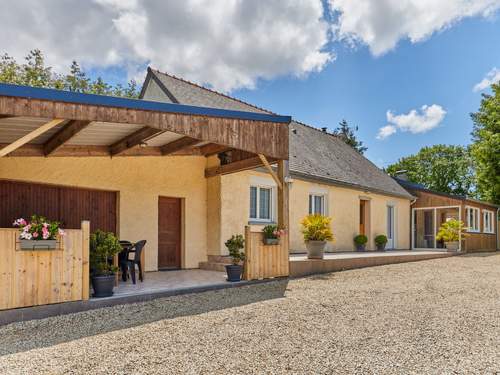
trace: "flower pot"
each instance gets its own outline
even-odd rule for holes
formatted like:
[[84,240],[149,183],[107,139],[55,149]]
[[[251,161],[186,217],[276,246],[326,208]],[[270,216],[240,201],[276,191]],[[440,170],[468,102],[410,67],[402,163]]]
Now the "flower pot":
[[307,241],[306,243],[306,247],[308,255],[308,259],[323,259],[324,255],[324,250],[326,245],[326,241]]
[[356,246],[356,251],[360,252],[364,252],[366,248],[366,244],[355,244]]
[[386,244],[384,243],[382,244],[376,244],[377,251],[384,251],[385,249]]
[[448,252],[449,251],[458,251],[459,247],[459,242],[457,241],[453,241],[451,242],[445,242],[445,246]]
[[20,241],[20,249],[23,250],[52,250],[56,249],[57,245],[57,240],[27,240],[23,239],[21,240]]
[[113,295],[113,291],[115,280],[115,274],[110,275],[92,276],[91,281],[92,281],[92,285],[94,292],[93,297],[101,298],[102,297],[108,297]]
[[277,238],[264,238],[264,244],[267,245],[278,245],[279,243],[279,239]]
[[234,282],[242,281],[241,280],[242,271],[243,267],[241,265],[237,265],[231,264],[232,265],[227,265],[225,266],[227,274],[227,281]]

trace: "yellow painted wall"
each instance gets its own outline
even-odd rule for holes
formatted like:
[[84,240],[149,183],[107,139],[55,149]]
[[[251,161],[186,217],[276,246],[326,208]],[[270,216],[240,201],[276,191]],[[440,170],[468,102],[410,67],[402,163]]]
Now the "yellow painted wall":
[[0,178],[55,184],[87,188],[94,188],[119,191],[119,238],[135,241],[145,239],[148,241],[145,249],[146,270],[157,270],[158,218],[158,196],[185,198],[184,211],[185,223],[183,268],[197,268],[199,261],[206,261],[207,237],[207,180],[204,176],[206,161],[205,157],[182,156],[173,157],[126,157],[108,158],[100,157],[78,158],[12,158],[8,157],[0,158]]
[[[327,251],[343,251],[354,250],[353,237],[358,234],[359,226],[359,203],[360,197],[369,200],[369,243],[367,248],[371,250],[375,249],[374,237],[379,234],[386,234],[387,229],[387,205],[395,205],[396,237],[395,247],[399,249],[408,249],[409,245],[410,225],[409,226],[410,204],[409,200],[357,190],[293,179],[290,188],[290,246],[291,252],[305,252],[305,247],[300,230],[300,220],[308,214],[309,194],[314,192],[327,194],[327,214],[332,217],[332,228],[335,238],[333,243],[328,244]],[[229,175],[222,176],[221,185],[222,199],[220,228],[221,254],[227,254],[222,243],[233,234],[242,233],[249,220],[249,187],[252,176],[268,179],[272,184],[272,178],[265,172],[247,171]],[[252,225],[256,231],[263,226]]]

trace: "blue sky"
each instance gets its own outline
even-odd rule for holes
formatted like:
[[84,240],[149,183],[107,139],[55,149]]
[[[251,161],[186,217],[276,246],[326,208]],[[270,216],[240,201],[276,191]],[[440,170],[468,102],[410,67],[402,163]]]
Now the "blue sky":
[[480,81],[500,81],[500,0],[268,0],[264,1],[222,0],[192,0],[174,1],[152,0],[46,0],[3,0],[10,12],[0,12],[0,53],[8,53],[20,62],[30,49],[39,48],[45,55],[47,63],[58,73],[66,73],[75,58],[91,77],[102,76],[107,82],[125,84],[130,78],[142,83],[148,65],[155,68],[216,89],[278,113],[291,115],[297,120],[319,127],[327,126],[332,131],[344,117],[350,124],[359,126],[359,137],[368,147],[367,156],[380,167],[386,166],[401,157],[417,152],[421,147],[438,143],[469,144],[472,125],[469,113],[478,109],[482,92],[489,91],[484,83],[482,90],[472,90]]

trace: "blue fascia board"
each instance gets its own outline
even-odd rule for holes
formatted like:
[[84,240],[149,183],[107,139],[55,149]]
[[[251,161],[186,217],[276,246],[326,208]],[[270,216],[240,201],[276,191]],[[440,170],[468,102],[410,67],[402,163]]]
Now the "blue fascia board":
[[19,97],[24,98],[80,104],[123,108],[190,115],[195,115],[259,121],[282,123],[288,123],[292,120],[290,116],[283,116],[259,113],[196,106],[148,101],[139,99],[133,99],[92,94],[88,94],[44,88],[0,83],[0,96]]

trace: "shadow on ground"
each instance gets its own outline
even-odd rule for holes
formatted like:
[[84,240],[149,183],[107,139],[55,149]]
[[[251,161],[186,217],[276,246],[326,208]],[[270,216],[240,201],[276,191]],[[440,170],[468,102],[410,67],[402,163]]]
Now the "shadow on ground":
[[91,336],[150,323],[161,320],[201,314],[213,311],[236,307],[262,301],[283,298],[287,289],[288,279],[282,279],[274,281],[245,286],[185,295],[173,296],[135,304],[121,305],[43,319],[24,322],[15,323],[0,327],[0,356],[51,346]]

